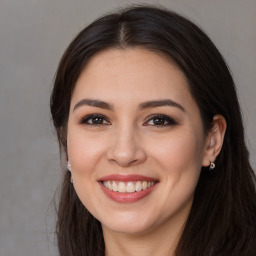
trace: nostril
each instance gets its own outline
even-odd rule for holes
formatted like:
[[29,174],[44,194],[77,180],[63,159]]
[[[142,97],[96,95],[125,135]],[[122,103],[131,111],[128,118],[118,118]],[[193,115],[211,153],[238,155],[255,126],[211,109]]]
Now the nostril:
[[118,159],[114,158],[116,159],[110,159],[109,161],[113,163],[115,163],[123,167],[126,167],[134,165],[138,163],[139,161],[135,159],[136,160],[128,161],[124,160],[126,159]]
[[134,165],[143,162],[146,158],[146,154],[141,145],[135,139],[135,138],[126,134],[127,135],[121,136],[117,136],[111,147],[108,149],[107,156],[108,161],[112,163],[116,163],[124,167]]

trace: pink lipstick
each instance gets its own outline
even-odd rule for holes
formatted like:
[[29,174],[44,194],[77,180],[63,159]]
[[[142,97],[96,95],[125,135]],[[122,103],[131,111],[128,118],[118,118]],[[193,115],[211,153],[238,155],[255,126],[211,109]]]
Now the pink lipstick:
[[114,174],[112,175],[105,176],[99,179],[98,181],[103,191],[108,197],[116,202],[123,203],[130,203],[135,202],[145,197],[151,193],[155,188],[159,180],[149,177],[138,175],[124,175]]

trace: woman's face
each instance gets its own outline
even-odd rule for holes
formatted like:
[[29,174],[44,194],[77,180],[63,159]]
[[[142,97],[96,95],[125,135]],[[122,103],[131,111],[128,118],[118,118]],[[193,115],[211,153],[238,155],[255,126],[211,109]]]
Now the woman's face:
[[70,161],[74,185],[77,194],[84,205],[102,224],[104,230],[108,230],[126,233],[137,233],[155,230],[163,225],[182,225],[188,216],[192,203],[194,191],[197,184],[206,149],[202,122],[197,104],[190,94],[186,78],[176,65],[170,61],[154,53],[147,50],[133,48],[131,49],[111,49],[100,53],[92,58],[82,72],[76,84],[71,101],[67,134],[68,156]]

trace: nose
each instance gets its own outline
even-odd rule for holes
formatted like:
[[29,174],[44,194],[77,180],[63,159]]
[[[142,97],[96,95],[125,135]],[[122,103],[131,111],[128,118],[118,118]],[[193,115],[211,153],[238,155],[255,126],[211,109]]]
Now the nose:
[[116,132],[113,136],[112,142],[111,145],[108,150],[107,154],[107,158],[109,162],[118,164],[119,165],[123,167],[126,167],[136,165],[144,162],[147,158],[145,150],[143,148],[143,144],[136,133],[135,129],[133,128],[129,128],[131,129],[124,129],[117,131]]

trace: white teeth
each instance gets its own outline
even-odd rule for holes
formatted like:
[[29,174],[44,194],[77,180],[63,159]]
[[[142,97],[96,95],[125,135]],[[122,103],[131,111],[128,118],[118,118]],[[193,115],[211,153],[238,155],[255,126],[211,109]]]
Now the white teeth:
[[133,193],[131,192],[135,192],[135,187],[133,183],[134,182],[128,182],[126,188],[126,192]]
[[107,186],[111,191],[112,189],[112,185],[110,181],[107,181]]
[[139,181],[138,182],[137,181],[135,186],[136,192],[138,192],[142,190],[142,185],[140,181]]
[[148,183],[145,181],[143,181],[142,184],[142,189],[145,190],[148,188]]
[[116,182],[114,181],[113,181],[112,185],[112,189],[115,193],[116,192],[118,191],[118,187]]
[[115,192],[124,193],[130,193],[139,192],[147,189],[154,185],[156,182],[139,181],[135,182],[129,181],[131,182],[126,182],[108,181],[103,181],[103,186]]
[[118,187],[118,192],[125,193],[126,191],[126,186],[124,182],[119,182]]

